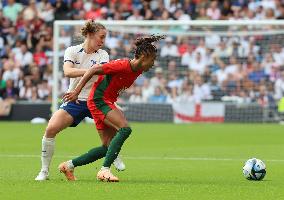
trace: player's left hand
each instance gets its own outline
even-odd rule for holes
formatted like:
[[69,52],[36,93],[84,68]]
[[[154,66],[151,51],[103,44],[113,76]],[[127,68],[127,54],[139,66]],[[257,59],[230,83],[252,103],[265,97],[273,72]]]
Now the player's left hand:
[[62,98],[63,98],[63,101],[67,103],[72,102],[77,102],[75,103],[79,104],[78,98],[78,94],[80,94],[75,91],[71,91],[73,92],[68,92],[64,94]]

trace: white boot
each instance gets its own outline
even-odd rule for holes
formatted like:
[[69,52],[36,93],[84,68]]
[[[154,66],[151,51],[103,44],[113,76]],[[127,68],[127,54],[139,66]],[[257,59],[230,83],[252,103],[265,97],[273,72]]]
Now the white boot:
[[113,163],[115,167],[118,171],[124,171],[126,167],[125,166],[125,165],[119,155],[118,155],[116,159],[115,159]]
[[42,181],[49,180],[48,175],[49,177],[48,171],[40,171],[38,175],[35,179],[37,181]]

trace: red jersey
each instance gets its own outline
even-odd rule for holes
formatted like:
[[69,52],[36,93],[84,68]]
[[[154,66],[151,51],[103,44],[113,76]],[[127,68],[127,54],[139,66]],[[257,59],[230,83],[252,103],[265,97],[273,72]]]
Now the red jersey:
[[137,78],[142,72],[142,70],[140,70],[136,72],[132,71],[132,69],[130,65],[130,61],[126,59],[120,59],[122,60],[117,60],[106,63],[102,65],[103,70],[105,75],[99,75],[97,80],[93,85],[91,90],[89,99],[101,99],[104,101],[113,103],[117,101],[117,98],[121,92],[130,87]]

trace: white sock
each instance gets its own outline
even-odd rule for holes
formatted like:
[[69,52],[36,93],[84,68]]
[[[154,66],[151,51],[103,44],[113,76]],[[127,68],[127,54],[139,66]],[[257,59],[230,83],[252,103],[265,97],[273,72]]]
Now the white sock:
[[110,168],[108,167],[104,167],[104,166],[100,169],[103,170],[110,170]]
[[73,166],[72,160],[69,160],[66,162],[69,169],[74,169],[74,164]]
[[54,151],[55,143],[55,139],[53,138],[47,138],[44,136],[43,135],[42,144],[42,153],[41,157],[42,165],[41,171],[46,171],[48,172],[51,161]]

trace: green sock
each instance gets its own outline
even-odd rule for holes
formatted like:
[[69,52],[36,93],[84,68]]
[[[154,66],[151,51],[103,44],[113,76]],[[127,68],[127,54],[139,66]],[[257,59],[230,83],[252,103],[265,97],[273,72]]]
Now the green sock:
[[85,165],[93,162],[101,158],[105,157],[106,153],[108,149],[106,146],[99,146],[101,147],[97,147],[90,150],[86,153],[72,160],[74,167]]
[[128,138],[132,131],[130,127],[125,127],[120,129],[119,129],[117,133],[111,141],[108,148],[105,159],[103,165],[103,167],[110,167],[113,162],[116,158],[119,153],[122,146],[125,140]]

